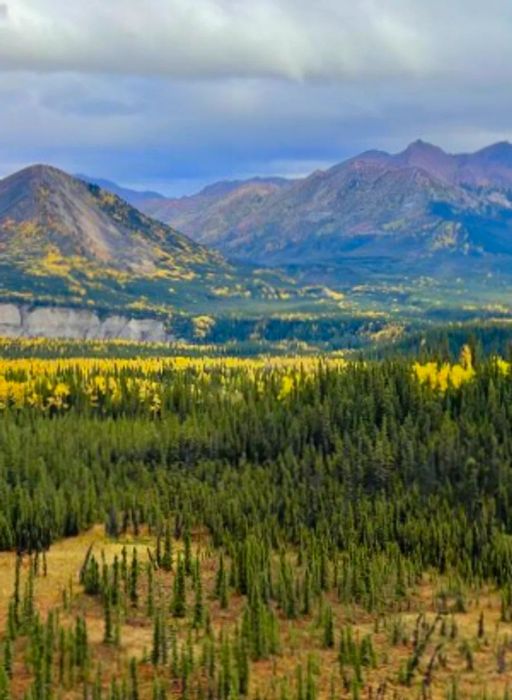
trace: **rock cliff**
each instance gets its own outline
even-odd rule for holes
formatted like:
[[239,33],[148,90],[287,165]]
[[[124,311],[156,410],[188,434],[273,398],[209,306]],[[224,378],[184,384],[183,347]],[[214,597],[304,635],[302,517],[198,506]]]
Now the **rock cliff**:
[[31,307],[6,303],[0,305],[0,336],[19,337],[38,337],[80,339],[122,339],[134,341],[163,342],[173,340],[161,320],[149,318],[136,318],[120,315],[112,315],[104,317],[93,311],[72,308],[52,307]]

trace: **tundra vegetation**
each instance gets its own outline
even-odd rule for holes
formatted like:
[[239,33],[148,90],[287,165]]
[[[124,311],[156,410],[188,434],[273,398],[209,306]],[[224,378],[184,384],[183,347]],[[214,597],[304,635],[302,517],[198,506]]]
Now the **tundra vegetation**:
[[119,700],[299,700],[441,698],[509,699],[512,662],[512,377],[509,363],[496,357],[476,361],[467,346],[455,362],[319,358],[61,357],[60,345],[31,342],[33,357],[23,357],[23,343],[2,344],[0,383],[0,698]]

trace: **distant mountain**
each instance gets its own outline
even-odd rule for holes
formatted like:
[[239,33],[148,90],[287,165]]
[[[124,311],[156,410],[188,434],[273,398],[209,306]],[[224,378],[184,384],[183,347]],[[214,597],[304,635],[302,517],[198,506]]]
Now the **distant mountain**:
[[[196,240],[212,245],[229,257],[261,264],[307,266],[350,262],[353,268],[365,260],[377,271],[441,275],[472,274],[476,270],[510,269],[512,249],[512,146],[507,143],[496,144],[472,154],[452,155],[420,139],[396,155],[380,151],[369,151],[324,171],[318,171],[300,180],[272,182],[253,180],[227,187],[220,184],[193,197],[142,203],[156,217],[172,223]],[[309,279],[321,281],[321,272]]]
[[75,177],[89,184],[95,185],[116,195],[130,204],[139,208],[144,202],[165,199],[164,195],[153,191],[141,191],[123,187],[107,179],[96,178],[81,174],[77,174]]
[[269,300],[296,295],[295,286],[275,273],[254,270],[228,263],[222,256],[189,239],[169,226],[151,219],[114,194],[48,166],[39,165],[28,168],[0,181],[0,300],[12,300],[29,303],[66,305],[111,310],[128,309],[138,313],[155,312],[167,314],[174,310],[190,310],[199,313],[207,307],[220,313],[226,305]]
[[452,155],[445,152],[440,148],[421,140],[417,140],[406,148],[403,152],[393,155],[383,152],[370,152],[361,154],[355,160],[375,161],[401,167],[417,167],[442,180],[451,184],[471,187],[498,188],[512,188],[512,144],[505,142],[495,144],[471,154],[460,154]]
[[175,199],[162,199],[146,200],[140,203],[140,207],[149,215],[163,221],[173,221],[175,226],[190,231],[190,235],[205,244],[219,245],[219,240],[226,232],[233,231],[271,196],[289,188],[293,182],[282,178],[254,178],[246,181],[228,181],[215,183],[201,190],[197,195]]

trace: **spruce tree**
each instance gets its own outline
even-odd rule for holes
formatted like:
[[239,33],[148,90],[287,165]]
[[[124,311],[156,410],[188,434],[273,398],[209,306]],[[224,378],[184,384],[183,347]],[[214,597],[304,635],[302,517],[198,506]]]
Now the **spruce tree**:
[[130,661],[129,672],[130,670],[130,681],[129,700],[139,700],[139,688],[138,671],[136,658],[132,657]]
[[223,609],[227,609],[229,604],[228,599],[228,586],[227,577],[224,564],[224,557],[221,552],[215,583],[215,593],[220,602],[220,607]]
[[184,560],[185,572],[188,577],[192,574],[192,555],[191,532],[189,526],[185,527],[184,538]]
[[172,537],[170,524],[167,522],[165,529],[164,538],[164,547],[160,562],[161,567],[166,571],[171,571],[173,567],[173,554]]
[[193,620],[193,626],[197,629],[203,624],[204,616],[203,592],[202,585],[201,574],[198,560],[196,560],[194,583],[194,597]]
[[149,561],[146,568],[147,578],[147,592],[146,609],[146,613],[148,617],[152,617],[154,613],[154,578],[153,567]]
[[104,642],[108,644],[112,643],[114,641],[113,630],[112,607],[110,596],[106,594],[104,601]]
[[334,636],[334,623],[332,609],[330,605],[327,605],[324,611],[323,632],[323,646],[326,648],[333,648],[335,643]]
[[186,578],[184,561],[180,553],[178,559],[176,573],[173,585],[173,593],[171,605],[171,611],[174,617],[184,617],[186,613]]
[[138,603],[138,579],[139,569],[137,553],[137,549],[138,548],[134,547],[132,553],[132,559],[130,568],[129,589],[129,596],[131,604],[135,607]]
[[13,656],[12,643],[8,634],[6,636],[4,643],[3,666],[8,678],[11,679],[12,677],[13,661]]
[[0,700],[11,700],[10,685],[9,677],[4,668],[1,664],[0,666]]

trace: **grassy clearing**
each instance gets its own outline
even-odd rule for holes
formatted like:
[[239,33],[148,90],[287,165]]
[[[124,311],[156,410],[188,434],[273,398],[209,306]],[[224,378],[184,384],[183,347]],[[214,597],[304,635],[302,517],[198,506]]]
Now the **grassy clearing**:
[[[457,580],[432,574],[426,576],[401,600],[390,601],[379,611],[369,612],[357,606],[341,604],[335,592],[330,591],[315,599],[310,613],[289,620],[278,610],[279,648],[277,653],[250,664],[249,697],[281,698],[287,687],[296,696],[297,667],[313,666],[314,698],[504,698],[512,678],[512,623],[503,621],[502,599],[499,593],[490,589],[469,589]],[[105,536],[103,527],[97,526],[82,535],[56,543],[47,554],[46,576],[41,560],[35,582],[35,605],[43,621],[51,610],[57,610],[61,626],[72,628],[77,616],[84,617],[87,627],[89,660],[83,674],[72,670],[61,684],[55,683],[56,698],[84,698],[84,680],[92,683],[99,667],[104,697],[109,698],[112,679],[126,677],[132,657],[137,658],[139,698],[154,698],[154,676],[161,678],[168,697],[185,695],[181,679],[172,676],[172,658],[157,666],[151,663],[154,621],[147,613],[148,583],[144,573],[148,559],[155,554],[155,537],[144,531],[136,537],[124,536],[115,541]],[[79,581],[81,568],[90,545],[111,566],[115,556],[121,557],[123,547],[137,550],[140,571],[137,607],[123,599],[119,644],[106,644],[104,640],[105,618],[104,607],[99,597],[87,595]],[[232,632],[243,617],[245,598],[230,590],[228,609],[222,609],[214,591],[219,559],[204,534],[195,532],[191,551],[200,563],[201,578],[213,639]],[[155,596],[162,604],[166,624],[176,635],[179,645],[191,644],[196,660],[200,658],[205,628],[194,629],[189,621],[194,598],[188,585],[186,618],[174,619],[169,610],[176,573],[157,570],[155,574]],[[354,668],[350,663],[340,664],[339,646],[342,630],[350,629],[355,642],[371,637],[375,660],[362,668],[362,681],[359,687],[354,687]],[[15,641],[11,694],[13,698],[23,698],[34,681],[27,635],[22,635]],[[0,555],[0,622],[4,630],[8,623],[8,606],[12,595],[16,556],[10,552]],[[334,648],[325,648],[323,620],[326,608],[333,610]],[[427,636],[427,641],[409,682],[404,677],[406,666]],[[25,555],[22,566],[22,588],[34,563]],[[183,542],[174,542],[174,553],[183,552]],[[193,683],[186,693],[193,693]]]

